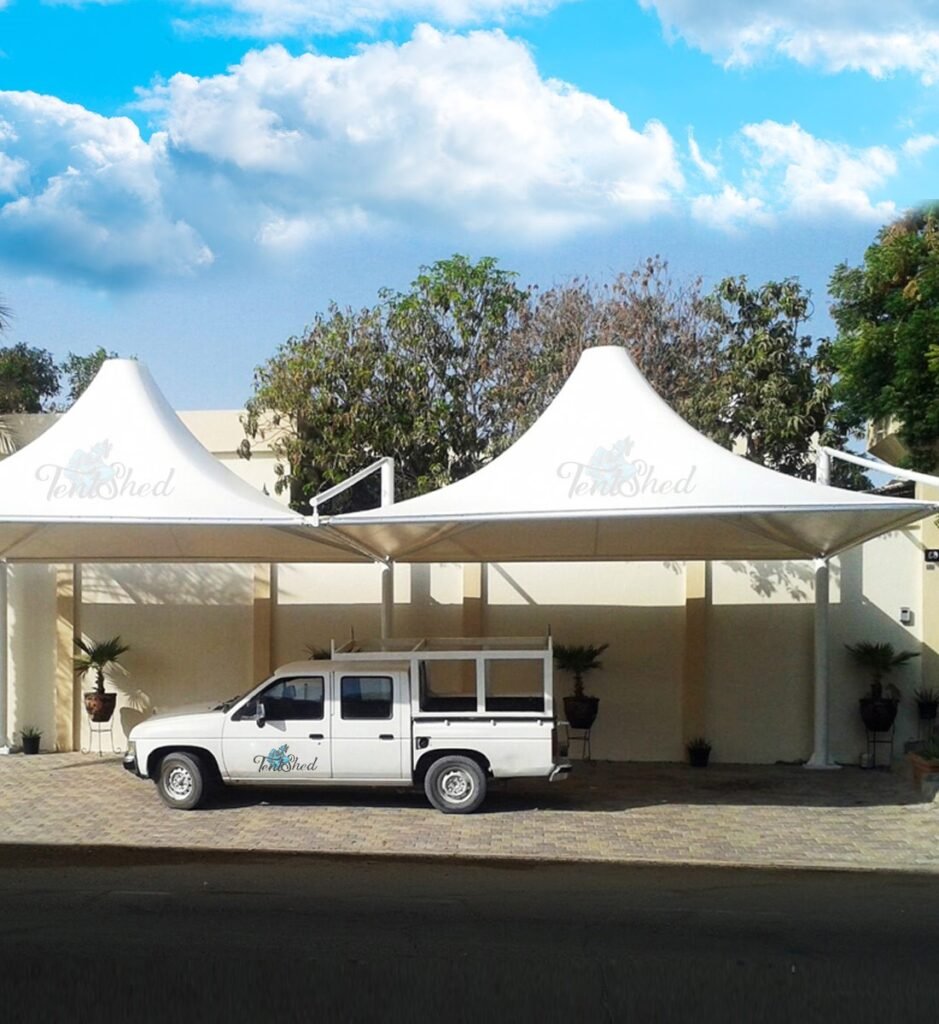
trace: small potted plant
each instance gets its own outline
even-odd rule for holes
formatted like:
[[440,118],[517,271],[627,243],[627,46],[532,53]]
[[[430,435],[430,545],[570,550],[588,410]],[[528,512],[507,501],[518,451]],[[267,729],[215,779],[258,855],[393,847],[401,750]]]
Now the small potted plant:
[[21,732],[23,755],[34,755],[39,753],[39,747],[41,735],[41,731],[35,727],[31,726],[25,726]]
[[112,668],[123,669],[118,659],[131,648],[122,643],[120,636],[104,641],[85,640],[81,638],[75,638],[75,644],[84,653],[74,658],[74,671],[81,677],[91,671],[95,672],[95,688],[83,694],[86,711],[93,722],[108,722],[113,715],[117,694],[104,690],[105,672]]
[[601,667],[600,656],[607,648],[608,644],[598,645],[575,645],[555,644],[553,652],[558,667],[573,674],[574,678],[574,694],[564,698],[565,715],[570,726],[575,729],[590,729],[597,717],[599,702],[599,698],[584,694],[583,676],[593,670]]
[[899,701],[899,691],[892,687],[892,693],[884,696],[883,679],[896,668],[919,656],[918,652],[908,651],[896,652],[891,643],[884,642],[861,641],[853,645],[845,645],[857,664],[868,671],[871,679],[869,695],[860,699],[859,703],[862,720],[869,732],[886,732],[893,726]]
[[939,690],[929,687],[924,687],[918,689],[913,692],[913,696],[917,703],[919,720],[925,722],[931,722],[936,720],[939,709]]
[[686,743],[689,765],[693,767],[707,767],[709,762],[709,758],[712,748],[711,743],[704,737],[699,736],[691,739]]
[[911,765],[914,784],[919,785],[925,776],[939,774],[939,736],[934,735],[924,741],[920,741],[910,745],[918,748],[907,753],[907,757]]

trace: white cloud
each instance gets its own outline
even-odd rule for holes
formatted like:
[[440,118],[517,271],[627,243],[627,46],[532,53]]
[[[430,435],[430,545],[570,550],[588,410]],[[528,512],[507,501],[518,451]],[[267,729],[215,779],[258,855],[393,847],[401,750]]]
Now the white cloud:
[[819,213],[837,211],[857,218],[881,221],[896,213],[892,202],[872,202],[869,193],[884,184],[898,169],[894,154],[884,147],[859,148],[816,138],[795,123],[784,125],[771,120],[745,126],[742,131],[743,138],[749,143],[755,187],[773,190],[790,210],[799,215],[815,216]]
[[185,272],[208,262],[212,256],[190,226],[166,213],[162,197],[161,166],[164,162],[162,139],[157,137],[145,144],[133,122],[124,117],[106,118],[55,98],[27,92],[0,92],[0,186],[0,252],[20,266],[102,280]]
[[353,4],[346,0],[211,0],[188,0],[191,7],[207,12],[178,22],[179,28],[191,32],[267,38],[295,33],[335,33],[394,21],[427,22],[452,28],[488,24],[500,24],[519,16],[544,14],[566,0],[357,0]]
[[316,236],[330,223],[378,224],[487,233],[498,238],[560,236],[583,228],[643,217],[666,206],[682,183],[671,136],[657,121],[635,130],[622,110],[566,84],[541,78],[527,48],[496,30],[453,36],[422,25],[405,45],[373,44],[344,59],[305,54],[294,58],[278,45],[250,54],[225,74],[203,79],[181,74],[143,94],[141,101],[166,132],[174,165],[206,183],[221,176],[236,189],[242,217],[253,223],[253,236],[265,243]]
[[934,148],[939,145],[939,135],[931,134],[922,134],[908,138],[903,144],[902,149],[904,155],[915,159],[921,157]]
[[705,159],[695,138],[693,132],[689,129],[688,136],[689,152],[693,163],[705,178],[707,181],[715,181],[719,176],[719,168],[713,163]]
[[880,223],[896,214],[893,202],[872,200],[871,194],[884,185],[897,171],[897,158],[889,149],[882,147],[859,148],[814,137],[798,125],[765,121],[744,126],[739,139],[744,161],[740,185],[724,183],[721,192],[697,196],[692,201],[692,215],[702,223],[727,230],[736,230],[746,225],[765,225],[783,215],[803,219],[837,216]]
[[765,226],[772,222],[772,217],[766,208],[763,200],[755,196],[745,196],[733,186],[725,185],[719,194],[704,194],[694,197],[691,202],[692,215],[694,219],[710,227],[725,231],[734,232],[745,227]]
[[915,73],[931,84],[939,75],[939,2],[933,0],[757,0],[639,0],[644,9],[655,9],[666,30],[728,65],[748,66],[776,55],[832,72],[859,70],[879,78],[901,70]]

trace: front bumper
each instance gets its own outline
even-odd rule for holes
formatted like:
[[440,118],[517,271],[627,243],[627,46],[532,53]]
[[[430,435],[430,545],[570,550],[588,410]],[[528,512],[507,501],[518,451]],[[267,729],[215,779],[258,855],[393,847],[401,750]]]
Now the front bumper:
[[572,765],[567,762],[566,762],[555,765],[548,778],[549,783],[550,782],[565,780],[572,770]]
[[145,778],[138,769],[135,751],[130,750],[122,757],[122,765],[124,769],[132,773],[139,778]]

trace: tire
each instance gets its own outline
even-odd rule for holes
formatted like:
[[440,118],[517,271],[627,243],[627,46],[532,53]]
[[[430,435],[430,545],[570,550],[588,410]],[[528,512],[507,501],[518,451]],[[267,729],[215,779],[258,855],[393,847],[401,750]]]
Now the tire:
[[487,780],[485,772],[476,761],[464,756],[453,755],[443,757],[433,763],[427,771],[424,783],[425,793],[431,805],[443,813],[462,814],[472,813],[484,802],[487,790]]
[[173,809],[190,810],[200,807],[207,792],[207,774],[204,766],[197,756],[181,752],[167,754],[161,762],[157,784],[159,794],[165,803]]

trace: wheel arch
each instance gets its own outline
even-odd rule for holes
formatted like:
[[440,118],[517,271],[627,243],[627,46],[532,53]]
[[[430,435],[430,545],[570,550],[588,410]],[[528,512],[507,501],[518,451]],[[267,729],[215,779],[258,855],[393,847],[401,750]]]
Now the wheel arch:
[[450,756],[463,756],[476,762],[482,768],[488,779],[493,777],[490,760],[477,750],[460,748],[436,748],[424,752],[417,762],[414,769],[414,784],[422,784],[431,765],[442,758]]
[[157,780],[163,759],[170,754],[183,753],[196,757],[205,767],[208,773],[216,779],[221,779],[220,767],[213,753],[204,747],[176,744],[168,744],[154,749],[147,758],[146,769],[147,778]]

